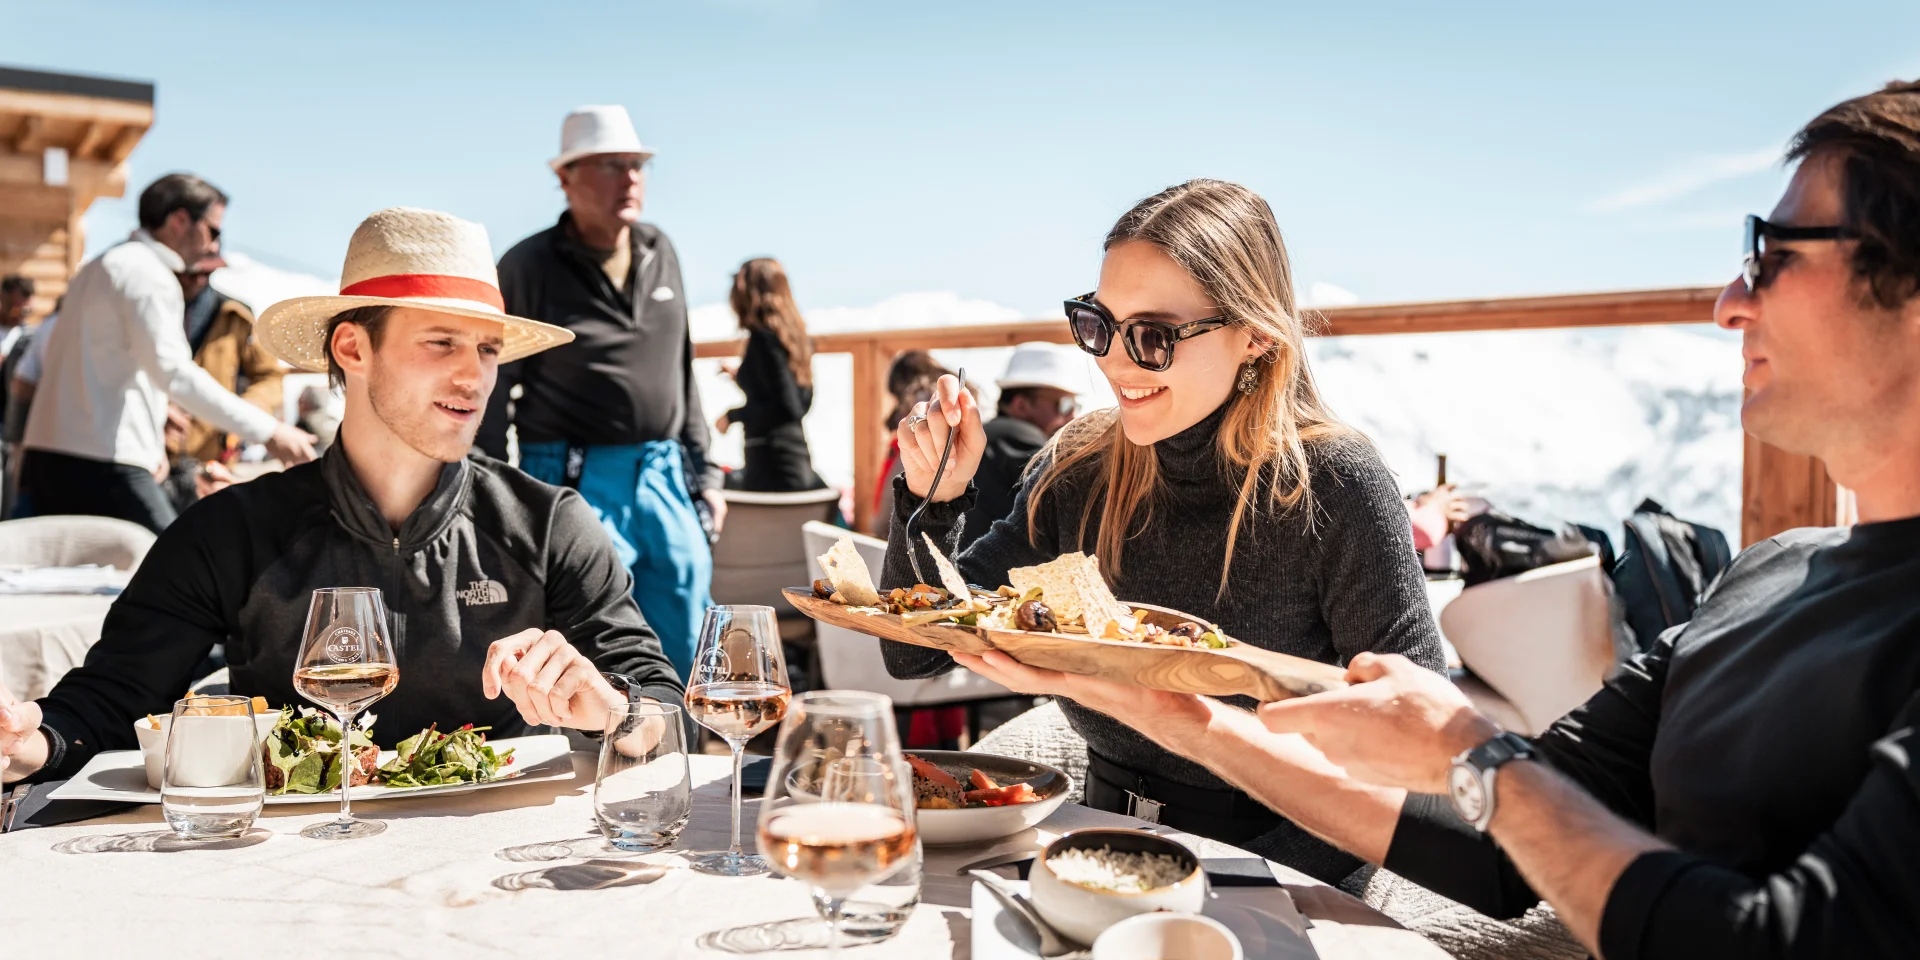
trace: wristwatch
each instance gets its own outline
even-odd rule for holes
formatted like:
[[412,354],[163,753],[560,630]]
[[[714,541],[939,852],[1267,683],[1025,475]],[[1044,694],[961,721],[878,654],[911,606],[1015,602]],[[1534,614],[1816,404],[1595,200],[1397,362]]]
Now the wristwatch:
[[1512,732],[1502,732],[1476,747],[1462,753],[1453,759],[1448,776],[1449,797],[1457,814],[1482,834],[1487,830],[1495,812],[1495,785],[1498,768],[1511,761],[1531,758],[1534,752],[1528,741]]

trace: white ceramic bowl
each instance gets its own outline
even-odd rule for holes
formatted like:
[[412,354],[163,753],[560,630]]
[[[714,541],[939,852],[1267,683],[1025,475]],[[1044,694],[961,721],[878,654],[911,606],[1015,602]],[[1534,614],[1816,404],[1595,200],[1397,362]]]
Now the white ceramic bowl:
[[[134,726],[139,747],[142,752],[146,775],[149,786],[156,791],[162,789],[162,779],[167,731],[171,728],[171,714],[161,714],[154,717],[160,724],[160,729],[154,729],[145,715],[135,721]],[[281,711],[271,710],[254,715],[257,739],[263,740],[280,719]]]
[[1244,953],[1238,938],[1225,926],[1212,918],[1190,914],[1160,912],[1135,916],[1114,924],[1098,937],[1092,947],[1092,960],[1159,960],[1177,956],[1183,960],[1244,960]]
[[[1027,803],[995,807],[915,810],[918,839],[925,845],[957,845],[987,842],[1014,835],[1037,825],[1064,803],[1074,784],[1070,776],[1057,768],[1025,760],[975,752],[915,749],[908,752],[944,770],[965,784],[969,768],[980,770],[1002,785],[1024,782],[1031,785],[1040,799]],[[804,798],[811,795],[805,784],[811,779],[810,768],[794,768],[789,774],[789,792]]]
[[[1204,907],[1208,891],[1207,882],[1198,857],[1178,843],[1144,831],[1125,829],[1089,829],[1069,832],[1043,848],[1030,873],[1030,896],[1038,913],[1059,932],[1084,944],[1092,944],[1110,927],[1129,918],[1158,911],[1198,914]],[[1061,879],[1047,866],[1050,858],[1067,849],[1101,849],[1169,855],[1180,859],[1190,870],[1175,884],[1136,893],[1097,890]]]
[[921,842],[928,845],[954,845],[985,842],[1013,835],[1037,825],[1062,805],[1072,789],[1071,777],[1057,768],[1024,760],[966,751],[914,750],[909,752],[966,782],[962,776],[968,768],[977,768],[1002,785],[1024,782],[1030,784],[1040,798],[1032,802],[1005,806],[947,810],[921,809],[916,811],[916,824]]

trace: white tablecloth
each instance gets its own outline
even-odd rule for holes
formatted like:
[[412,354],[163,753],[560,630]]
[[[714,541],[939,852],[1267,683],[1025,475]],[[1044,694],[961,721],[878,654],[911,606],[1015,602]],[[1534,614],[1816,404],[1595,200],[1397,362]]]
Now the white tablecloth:
[[99,639],[103,618],[116,597],[96,595],[34,595],[0,595],[0,680],[13,695],[21,699],[33,699],[44,695],[62,675],[83,661],[88,648]]
[[[722,957],[695,944],[701,933],[816,914],[804,885],[776,878],[722,879],[675,868],[653,883],[599,890],[503,889],[498,880],[581,860],[526,862],[524,845],[552,844],[561,855],[609,857],[591,822],[592,757],[575,753],[576,780],[360,805],[355,814],[388,822],[383,835],[347,842],[307,840],[297,830],[334,814],[328,806],[269,806],[249,845],[145,852],[68,852],[96,845],[89,838],[166,833],[157,805],[90,822],[0,834],[0,953],[8,957],[183,956],[253,960],[456,957],[466,960],[543,956],[577,958]],[[846,958],[968,958],[970,879],[952,875],[957,867],[1003,850],[1032,848],[1075,826],[1144,824],[1129,818],[1068,804],[1035,830],[988,846],[928,850],[923,902],[897,937],[880,944],[842,950]],[[1314,925],[1309,934],[1323,960],[1446,957],[1437,947],[1343,894],[1280,867],[1300,884],[1288,888]],[[727,843],[727,758],[694,756],[695,811],[680,849],[715,850]],[[1232,848],[1171,833],[1205,856],[1247,856]],[[682,865],[672,852],[644,857],[653,863]],[[780,953],[795,960],[824,956],[824,950]],[[746,809],[749,849],[755,804]]]

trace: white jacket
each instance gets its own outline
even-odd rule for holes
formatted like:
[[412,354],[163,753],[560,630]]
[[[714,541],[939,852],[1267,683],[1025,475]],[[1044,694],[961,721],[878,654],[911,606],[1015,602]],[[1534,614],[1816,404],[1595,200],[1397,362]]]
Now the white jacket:
[[142,229],[81,268],[67,290],[59,324],[51,332],[23,446],[153,469],[165,459],[164,427],[169,397],[190,413],[251,443],[264,442],[278,426],[278,420],[227,390],[195,364],[184,329],[184,299],[176,273],[185,269],[181,258]]

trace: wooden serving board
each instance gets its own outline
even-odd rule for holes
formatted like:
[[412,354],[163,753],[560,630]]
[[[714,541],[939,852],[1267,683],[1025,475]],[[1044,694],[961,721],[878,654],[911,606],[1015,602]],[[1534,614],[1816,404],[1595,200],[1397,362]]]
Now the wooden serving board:
[[[795,608],[818,621],[884,639],[945,650],[976,654],[998,649],[1029,666],[1103,678],[1115,682],[1171,691],[1219,696],[1246,695],[1265,702],[1312,694],[1346,686],[1344,668],[1239,643],[1223,649],[1192,648],[1097,639],[1084,635],[999,630],[942,623],[909,627],[899,615],[867,613],[814,596],[809,588],[785,588],[785,597]],[[1203,619],[1151,605],[1127,603],[1128,608],[1149,610],[1149,621],[1168,626],[1187,621],[1209,623]]]

